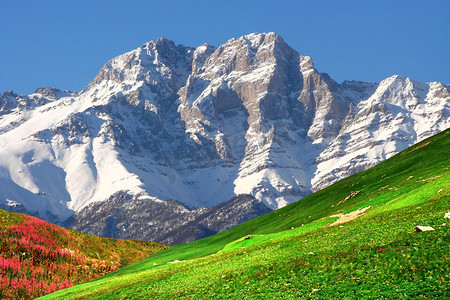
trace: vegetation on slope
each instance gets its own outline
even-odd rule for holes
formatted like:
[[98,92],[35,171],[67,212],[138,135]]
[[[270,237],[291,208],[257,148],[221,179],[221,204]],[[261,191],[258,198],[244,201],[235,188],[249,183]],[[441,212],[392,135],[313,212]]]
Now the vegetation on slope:
[[93,279],[100,277],[125,265],[142,259],[154,253],[167,248],[168,246],[153,242],[108,239],[85,234],[60,227],[31,216],[8,212],[0,209],[0,299],[25,299],[34,298]]
[[[444,219],[444,214],[450,211],[450,129],[404,151],[375,167],[345,179],[298,202],[240,225],[226,232],[188,244],[176,246],[160,252],[140,262],[127,266],[96,280],[49,295],[48,298],[84,298],[139,299],[143,297],[162,299],[173,297],[191,298],[210,297],[215,299],[287,297],[338,298],[354,297],[371,298],[400,298],[421,297],[439,299],[450,298],[450,252],[449,219]],[[436,230],[425,232],[414,232],[417,225],[430,225]]]

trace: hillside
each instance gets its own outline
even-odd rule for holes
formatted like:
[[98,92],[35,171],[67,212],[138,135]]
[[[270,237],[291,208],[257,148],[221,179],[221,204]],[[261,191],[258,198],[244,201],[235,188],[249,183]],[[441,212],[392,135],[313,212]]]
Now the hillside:
[[[188,244],[171,247],[139,262],[125,267],[96,280],[49,295],[45,298],[110,299],[139,299],[143,297],[159,299],[174,297],[197,299],[201,297],[218,299],[241,298],[245,299],[278,297],[347,298],[362,297],[366,299],[382,297],[387,298],[448,298],[450,294],[450,255],[449,251],[450,238],[448,220],[444,216],[450,209],[450,130],[446,130],[402,152],[372,168],[340,181],[295,203],[242,224],[222,233]],[[433,226],[434,231],[415,232],[415,227],[420,226]]]
[[97,278],[126,265],[140,260],[154,253],[167,248],[168,246],[154,242],[137,241],[102,238],[59,227],[37,218],[22,214],[7,212],[0,209],[0,299],[27,299],[34,298],[87,281]]

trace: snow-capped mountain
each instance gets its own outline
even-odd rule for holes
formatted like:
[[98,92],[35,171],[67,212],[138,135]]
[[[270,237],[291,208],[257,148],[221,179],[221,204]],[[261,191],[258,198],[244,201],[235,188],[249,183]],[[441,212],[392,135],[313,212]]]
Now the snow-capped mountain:
[[[421,140],[450,127],[449,109],[450,95],[448,88],[439,82],[423,83],[395,75],[378,84],[353,81],[338,84],[326,74],[317,72],[310,57],[300,55],[275,33],[253,34],[230,40],[218,48],[205,44],[196,48],[179,45],[165,38],[149,42],[106,63],[91,83],[80,92],[63,92],[53,88],[41,89],[30,95],[18,95],[9,91],[0,96],[0,206],[10,210],[23,210],[54,222],[61,222],[71,217],[70,226],[101,234],[121,237],[153,239],[151,229],[146,236],[129,230],[132,223],[142,227],[155,225],[148,215],[141,221],[136,213],[136,207],[142,210],[168,207],[165,201],[176,200],[172,211],[186,210],[191,216],[184,218],[186,225],[203,214],[198,211],[208,210],[242,193],[272,209],[282,207],[338,180],[370,167]],[[127,226],[109,222],[102,212],[102,206],[113,216],[120,213]],[[231,226],[254,216],[245,211],[233,210],[234,214],[248,216],[230,221]],[[175,223],[180,215],[172,212],[169,222]],[[217,223],[224,214],[217,214]],[[115,225],[117,230],[105,229]],[[259,206],[254,212],[263,212]],[[170,236],[170,231],[160,235]]]

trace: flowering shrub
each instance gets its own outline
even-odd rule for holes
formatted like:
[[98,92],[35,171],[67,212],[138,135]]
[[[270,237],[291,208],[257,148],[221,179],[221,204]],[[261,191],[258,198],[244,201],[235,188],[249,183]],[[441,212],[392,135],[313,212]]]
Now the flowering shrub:
[[[79,233],[65,229],[36,218],[24,215],[22,222],[18,224],[7,226],[0,221],[0,299],[27,299],[39,297],[61,289],[67,288],[79,283],[95,279],[119,268],[123,253],[127,254],[131,253],[134,257],[126,258],[133,262],[165,248],[165,245],[151,242],[126,242],[109,239],[104,239]],[[114,249],[104,250],[113,247],[105,247],[105,243],[114,243],[121,252],[121,255],[117,254]],[[11,214],[1,210],[0,214]],[[139,244],[141,250],[137,247],[132,243]]]

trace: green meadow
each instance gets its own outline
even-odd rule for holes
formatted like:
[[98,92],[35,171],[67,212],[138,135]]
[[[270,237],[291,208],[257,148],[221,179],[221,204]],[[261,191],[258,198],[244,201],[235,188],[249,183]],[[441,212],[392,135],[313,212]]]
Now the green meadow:
[[[168,299],[172,298],[195,299],[266,299],[270,298],[295,299],[299,298],[336,299],[356,298],[367,299],[450,299],[450,219],[443,217],[450,209],[450,129],[404,151],[372,168],[340,181],[295,203],[242,224],[222,233],[188,244],[173,246],[136,263],[126,266],[98,279],[45,296],[49,299]],[[434,227],[433,231],[415,232],[417,225]]]

